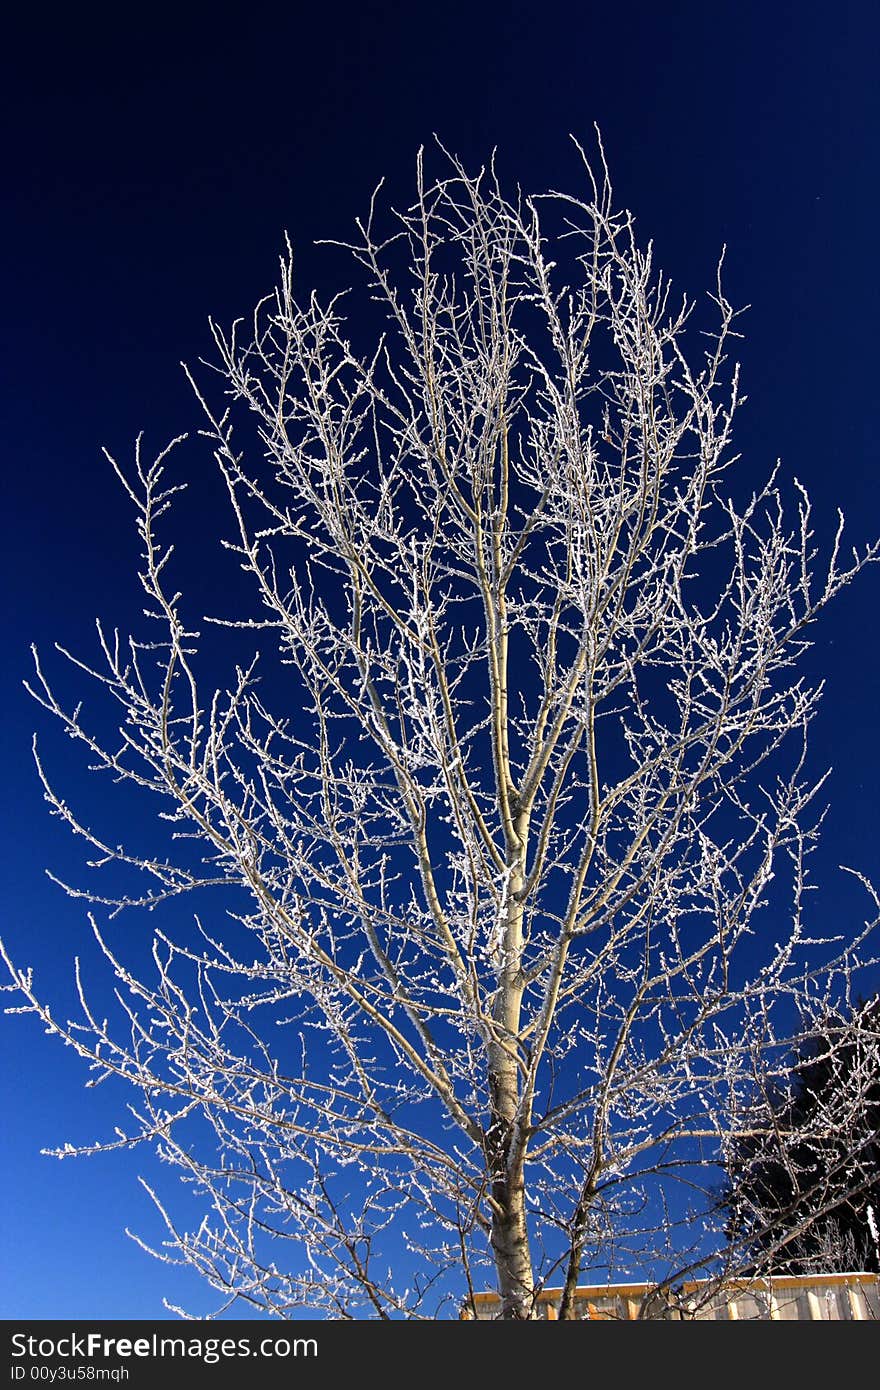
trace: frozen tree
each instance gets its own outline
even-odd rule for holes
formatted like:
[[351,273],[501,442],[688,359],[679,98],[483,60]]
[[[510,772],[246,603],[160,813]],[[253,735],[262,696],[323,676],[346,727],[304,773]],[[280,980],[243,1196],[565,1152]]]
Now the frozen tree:
[[[80,984],[81,1016],[63,1022],[30,974],[6,956],[19,1006],[136,1094],[125,1129],[93,1149],[154,1144],[203,1204],[205,1219],[192,1230],[154,1193],[168,1230],[159,1257],[193,1264],[229,1305],[241,1298],[270,1315],[437,1317],[489,1283],[505,1319],[530,1318],[538,1289],[561,1284],[560,1317],[571,1317],[578,1280],[639,1273],[666,1289],[684,1270],[719,1270],[718,1165],[758,1076],[782,1075],[803,1007],[831,1006],[864,958],[870,923],[823,942],[804,926],[802,900],[818,819],[804,741],[819,693],[796,670],[818,612],[878,551],[843,553],[840,529],[820,548],[802,487],[786,502],[777,469],[752,493],[738,484],[731,430],[742,395],[729,351],[738,318],[717,279],[702,337],[613,197],[603,159],[584,165],[583,195],[506,196],[493,165],[473,176],[449,156],[439,178],[427,178],[420,157],[413,205],[386,216],[377,197],[347,247],[369,292],[361,310],[294,294],[292,258],[250,322],[214,330],[213,370],[190,375],[230,504],[230,546],[255,602],[210,614],[254,652],[220,688],[171,574],[175,492],[168,452],[113,464],[137,518],[147,625],[131,638],[98,627],[97,656],[69,658],[119,713],[114,724],[69,703],[39,659],[33,692],[108,779],[150,797],[168,844],[148,850],[84,822],[39,765],[51,809],[91,843],[108,888],[85,891],[119,1001],[106,1020]],[[111,934],[110,918],[136,907],[153,909],[152,964]],[[183,893],[202,899],[191,931],[170,910]],[[121,870],[141,878],[116,891]]]

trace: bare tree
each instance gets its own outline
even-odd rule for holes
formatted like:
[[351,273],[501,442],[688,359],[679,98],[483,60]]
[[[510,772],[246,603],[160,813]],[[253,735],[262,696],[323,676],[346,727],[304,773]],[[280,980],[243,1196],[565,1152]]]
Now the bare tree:
[[[276,291],[228,332],[212,326],[224,402],[217,407],[207,375],[190,376],[232,507],[232,549],[260,605],[227,621],[261,649],[222,690],[206,683],[197,635],[185,614],[164,529],[177,485],[167,479],[168,452],[114,467],[137,517],[149,632],[126,639],[99,626],[96,659],[69,658],[121,711],[110,736],[61,697],[38,661],[34,693],[103,772],[154,797],[168,851],[148,854],[84,824],[41,771],[51,808],[92,844],[104,873],[132,869],[144,882],[128,891],[78,892],[115,913],[213,889],[193,931],[155,929],[151,971],[136,969],[94,916],[93,926],[117,982],[120,1013],[106,1022],[80,987],[82,1017],[61,1022],[30,977],[7,957],[14,992],[102,1076],[124,1077],[140,1098],[113,1145],[153,1144],[205,1200],[205,1221],[190,1232],[156,1195],[169,1235],[159,1257],[192,1263],[228,1303],[240,1298],[273,1315],[432,1317],[490,1279],[504,1318],[530,1318],[537,1289],[562,1284],[561,1318],[572,1317],[578,1280],[637,1268],[664,1287],[685,1268],[713,1268],[719,1237],[702,1223],[725,1141],[758,1077],[783,1074],[801,1004],[831,1006],[864,956],[869,923],[836,942],[812,939],[801,918],[807,855],[818,831],[804,741],[819,693],[794,669],[818,612],[879,550],[841,555],[841,526],[820,559],[804,490],[784,505],[777,472],[739,503],[728,483],[740,382],[728,355],[737,317],[717,278],[711,334],[692,341],[693,304],[675,299],[626,212],[616,212],[604,160],[585,168],[584,196],[505,197],[493,166],[472,177],[454,158],[432,182],[419,159],[415,202],[381,229],[377,199],[349,247],[373,299],[347,327],[342,300],[297,302],[289,254]],[[377,312],[384,318],[371,348],[356,345]]]

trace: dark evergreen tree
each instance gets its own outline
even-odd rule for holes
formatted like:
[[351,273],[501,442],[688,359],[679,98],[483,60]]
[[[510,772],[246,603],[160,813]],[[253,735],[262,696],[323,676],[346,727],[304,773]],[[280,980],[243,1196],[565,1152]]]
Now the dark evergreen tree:
[[746,1252],[756,1271],[795,1274],[861,1269],[880,1272],[880,995],[855,1007],[848,1018],[829,1014],[803,1038],[786,1084],[764,1094],[729,1149],[722,1205],[727,1214],[727,1234],[732,1246]]

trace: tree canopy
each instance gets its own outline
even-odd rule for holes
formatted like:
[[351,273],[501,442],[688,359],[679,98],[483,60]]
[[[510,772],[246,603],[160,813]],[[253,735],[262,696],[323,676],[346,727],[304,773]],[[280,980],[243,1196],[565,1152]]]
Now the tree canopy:
[[[731,353],[738,318],[718,275],[704,312],[673,293],[627,211],[616,209],[600,149],[577,194],[506,195],[493,165],[472,174],[449,156],[432,180],[419,157],[413,204],[388,216],[378,196],[347,247],[367,287],[365,300],[295,295],[292,253],[282,259],[279,285],[247,322],[213,330],[212,369],[189,372],[229,505],[231,576],[211,615],[243,658],[219,684],[178,581],[178,549],[199,543],[198,522],[170,541],[179,501],[173,448],[112,463],[136,518],[146,610],[129,636],[99,627],[95,656],[69,655],[94,699],[69,698],[40,656],[32,692],[108,782],[104,828],[75,811],[38,757],[49,805],[93,850],[92,921],[117,991],[109,1010],[80,982],[81,1016],[65,1022],[28,972],[7,958],[17,998],[104,1077],[121,1078],[137,1095],[124,1128],[90,1148],[153,1145],[204,1207],[192,1230],[155,1194],[172,1253],[200,1271],[226,1306],[242,1298],[270,1315],[434,1317],[489,1281],[506,1319],[533,1317],[537,1290],[556,1279],[566,1319],[578,1281],[639,1272],[664,1283],[686,1270],[723,1267],[712,1179],[759,1073],[769,1092],[790,1053],[795,1003],[844,997],[874,921],[822,943],[806,929],[803,905],[821,774],[811,774],[805,740],[820,692],[797,669],[818,613],[879,551],[843,552],[842,522],[820,556],[807,494],[772,468],[739,481],[732,432],[742,393]],[[157,812],[152,833],[112,811],[119,788],[137,792]],[[184,895],[198,900],[192,927],[168,914]],[[136,907],[148,909],[145,953],[131,923]]]

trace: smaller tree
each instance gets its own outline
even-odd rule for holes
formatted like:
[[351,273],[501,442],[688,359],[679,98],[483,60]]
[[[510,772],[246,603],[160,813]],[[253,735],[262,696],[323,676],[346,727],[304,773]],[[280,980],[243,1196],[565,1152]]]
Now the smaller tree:
[[753,1113],[753,1125],[742,1127],[731,1144],[727,1161],[728,1182],[723,1198],[731,1244],[747,1250],[757,1267],[768,1272],[794,1274],[862,1269],[880,1274],[880,997],[856,1005],[848,1017],[838,1014],[827,1015],[803,1035],[787,1086],[764,1092]]

